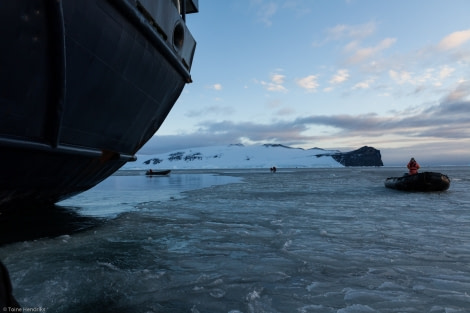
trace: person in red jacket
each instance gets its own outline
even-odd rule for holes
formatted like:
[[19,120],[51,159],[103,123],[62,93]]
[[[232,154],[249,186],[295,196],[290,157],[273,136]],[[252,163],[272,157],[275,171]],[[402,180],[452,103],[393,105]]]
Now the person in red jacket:
[[407,163],[407,167],[409,170],[409,175],[413,175],[418,173],[418,169],[420,168],[419,164],[416,162],[414,158],[411,158],[408,164]]

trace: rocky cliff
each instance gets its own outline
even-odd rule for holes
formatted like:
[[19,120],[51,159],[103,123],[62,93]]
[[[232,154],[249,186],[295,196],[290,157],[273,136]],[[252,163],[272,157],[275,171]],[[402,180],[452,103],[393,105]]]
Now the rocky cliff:
[[347,152],[342,152],[336,153],[331,155],[335,160],[345,166],[383,166],[383,162],[382,162],[380,150],[378,150],[372,147],[365,146],[353,151]]

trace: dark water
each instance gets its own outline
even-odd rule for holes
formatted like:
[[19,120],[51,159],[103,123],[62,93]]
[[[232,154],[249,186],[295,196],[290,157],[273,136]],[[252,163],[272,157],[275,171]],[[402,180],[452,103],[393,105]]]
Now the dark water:
[[[400,175],[403,169],[383,168],[359,168],[296,170],[279,170],[275,175],[265,171],[174,172],[168,177],[147,178],[134,172],[122,172],[92,190],[60,204],[55,210],[70,217],[60,225],[75,225],[72,231],[53,234],[49,237],[23,240],[0,246],[0,258],[7,266],[11,275],[16,298],[25,308],[44,308],[46,312],[336,312],[467,312],[470,305],[470,168],[449,168],[430,169],[448,174],[452,180],[450,189],[442,193],[405,193],[384,188],[383,181],[386,177]],[[16,232],[14,228],[8,232],[2,231],[2,238]]]

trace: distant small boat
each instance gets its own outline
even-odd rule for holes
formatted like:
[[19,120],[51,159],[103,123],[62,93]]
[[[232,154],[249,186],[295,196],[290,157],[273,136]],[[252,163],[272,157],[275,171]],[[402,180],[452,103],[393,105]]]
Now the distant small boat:
[[418,174],[410,175],[405,175],[401,177],[390,177],[386,179],[384,183],[385,187],[398,190],[409,191],[444,191],[448,189],[450,185],[450,180],[447,175],[435,172],[423,172]]
[[159,170],[161,171],[148,170],[145,174],[145,175],[150,176],[163,176],[167,175],[172,171],[170,170]]

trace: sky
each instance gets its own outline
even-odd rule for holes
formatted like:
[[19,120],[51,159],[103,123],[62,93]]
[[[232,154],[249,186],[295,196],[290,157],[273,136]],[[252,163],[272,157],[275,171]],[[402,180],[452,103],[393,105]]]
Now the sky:
[[161,153],[186,148],[240,143],[247,145],[274,143],[305,149],[316,147],[346,152],[368,145],[380,150],[385,165],[406,164],[412,156],[422,165],[470,165],[470,23],[468,19],[470,0],[392,0],[199,0],[199,13],[188,15],[185,21],[198,44],[191,72],[193,82],[187,85],[159,131],[138,153],[143,154]]

